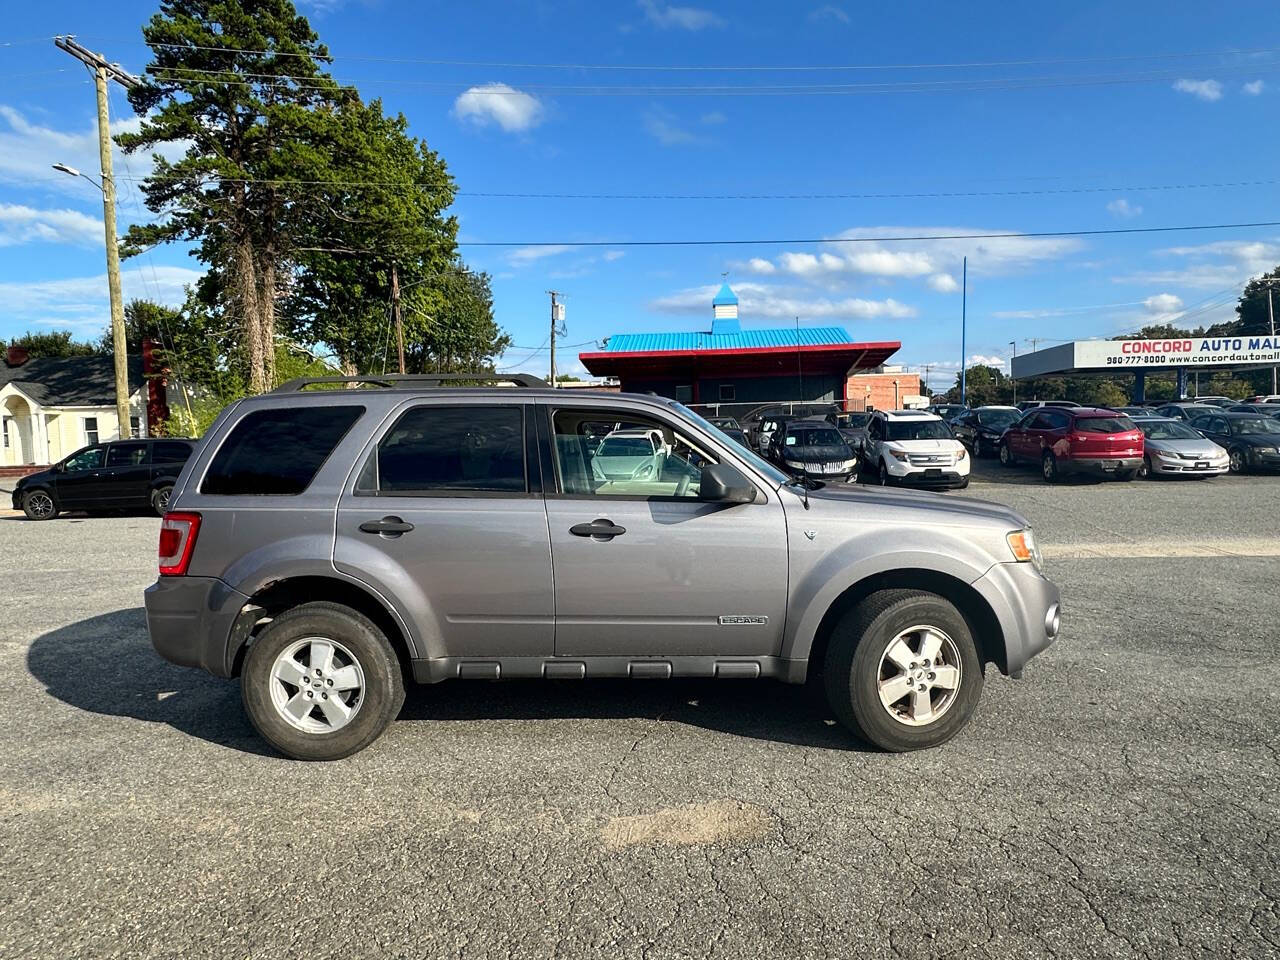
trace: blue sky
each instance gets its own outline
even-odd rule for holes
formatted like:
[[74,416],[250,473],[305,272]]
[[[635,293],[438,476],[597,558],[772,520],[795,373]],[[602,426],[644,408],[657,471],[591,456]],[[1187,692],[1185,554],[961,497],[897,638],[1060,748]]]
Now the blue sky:
[[[462,241],[608,242],[591,248],[463,246],[468,262],[493,273],[497,317],[517,344],[500,364],[545,374],[549,287],[564,292],[570,345],[622,332],[708,328],[711,293],[725,270],[741,298],[744,326],[842,323],[857,340],[900,339],[902,363],[932,366],[935,386],[947,386],[960,359],[960,261],[969,255],[968,354],[1004,362],[1016,340],[1109,336],[1157,320],[1209,323],[1229,315],[1239,284],[1280,262],[1280,228],[1099,237],[636,248],[623,241],[687,239],[790,239],[1098,229],[1279,220],[1280,25],[1272,2],[1008,4],[801,2],[782,3],[540,2],[417,3],[404,0],[317,0],[300,4],[335,56],[333,73],[410,118],[413,133],[441,152],[458,180]],[[31,329],[69,328],[82,337],[99,334],[107,318],[99,196],[89,184],[49,170],[57,160],[97,173],[93,93],[82,69],[47,38],[65,32],[138,72],[147,62],[138,27],[155,9],[151,2],[12,4],[0,33],[0,337]],[[176,301],[201,266],[178,247],[126,263],[125,294]],[[613,199],[484,197],[484,193],[689,195],[860,195],[845,199]],[[137,195],[122,178],[121,224],[141,217]],[[116,162],[120,178],[145,174],[146,159]],[[129,124],[127,102],[112,93],[113,122]],[[585,344],[565,351],[571,372]],[[1186,187],[1266,180],[1246,186]]]

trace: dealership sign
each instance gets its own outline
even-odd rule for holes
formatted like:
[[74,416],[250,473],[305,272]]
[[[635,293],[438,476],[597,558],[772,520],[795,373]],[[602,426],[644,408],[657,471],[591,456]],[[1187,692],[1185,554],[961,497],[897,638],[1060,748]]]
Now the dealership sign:
[[1075,342],[1077,367],[1104,367],[1119,366],[1160,367],[1178,365],[1266,364],[1280,363],[1280,337],[1249,336],[1245,337],[1201,337],[1151,340],[1079,341]]
[[1145,369],[1177,367],[1250,366],[1280,365],[1280,336],[1242,336],[1238,337],[1195,337],[1156,339],[1073,341],[1013,358],[1012,371],[1015,378],[1034,377],[1089,370]]

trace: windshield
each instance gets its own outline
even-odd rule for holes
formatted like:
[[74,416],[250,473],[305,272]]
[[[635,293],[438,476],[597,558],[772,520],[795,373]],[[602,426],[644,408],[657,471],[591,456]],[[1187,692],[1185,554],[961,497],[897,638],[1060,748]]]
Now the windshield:
[[1154,440],[1196,440],[1203,439],[1199,433],[1180,421],[1152,421],[1138,424],[1146,438]]
[[785,442],[787,446],[844,446],[844,440],[836,430],[830,428],[816,427],[796,427],[788,430],[786,435]]
[[945,423],[938,420],[929,420],[909,421],[886,421],[886,438],[891,441],[914,440],[931,440],[952,439],[953,435]]
[[1244,436],[1251,435],[1280,434],[1280,422],[1270,417],[1259,417],[1255,418],[1243,418],[1232,420],[1232,432],[1236,435]]
[[731,449],[735,455],[747,462],[757,471],[776,485],[781,485],[790,481],[790,477],[746,447],[737,443],[721,430],[701,416],[680,403],[673,403],[672,407],[685,417],[697,424],[713,436],[720,436],[733,445]]
[[845,428],[860,428],[865,427],[870,415],[864,413],[848,413],[840,415],[837,419],[838,425]]
[[1089,433],[1110,434],[1128,432],[1137,429],[1135,423],[1127,417],[1119,416],[1115,417],[1077,417],[1075,426],[1077,431]]
[[1006,428],[1020,419],[1022,415],[1019,411],[1013,410],[1009,411],[999,410],[997,411],[979,411],[977,415],[979,423],[983,427]]

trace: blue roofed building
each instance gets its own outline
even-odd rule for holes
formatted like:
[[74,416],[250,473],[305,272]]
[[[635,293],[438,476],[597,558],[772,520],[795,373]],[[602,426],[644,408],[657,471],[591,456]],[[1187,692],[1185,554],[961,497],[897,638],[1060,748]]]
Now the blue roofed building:
[[902,346],[899,341],[855,342],[842,326],[762,328],[743,329],[739,321],[737,296],[726,281],[712,299],[711,330],[661,333],[623,333],[610,336],[601,351],[580,353],[579,358],[592,375],[619,379],[623,391],[649,391],[688,403],[760,403],[789,400],[841,402],[848,399],[848,377],[880,366]]

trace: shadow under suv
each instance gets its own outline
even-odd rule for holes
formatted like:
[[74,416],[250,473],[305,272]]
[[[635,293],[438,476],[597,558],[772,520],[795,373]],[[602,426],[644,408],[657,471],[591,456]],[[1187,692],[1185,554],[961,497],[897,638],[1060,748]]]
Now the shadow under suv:
[[[246,714],[263,737],[288,757],[335,760],[368,746],[400,712],[406,680],[631,677],[773,678],[796,684],[820,672],[832,710],[846,727],[886,750],[936,746],[960,732],[976,708],[988,662],[1013,677],[1059,633],[1059,591],[1043,574],[1033,534],[1021,517],[1003,506],[928,494],[793,480],[676,402],[652,396],[596,394],[544,389],[533,377],[512,377],[518,388],[440,386],[448,377],[385,377],[376,389],[306,390],[312,382],[297,382],[224,409],[179,478],[160,535],[160,579],[145,592],[151,642],[165,659],[241,680]],[[599,464],[601,425],[662,437],[661,449],[639,470]]]

